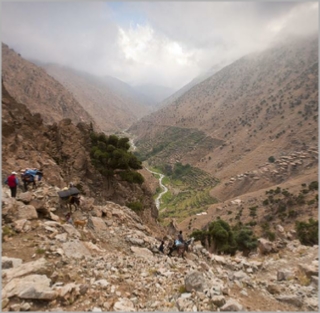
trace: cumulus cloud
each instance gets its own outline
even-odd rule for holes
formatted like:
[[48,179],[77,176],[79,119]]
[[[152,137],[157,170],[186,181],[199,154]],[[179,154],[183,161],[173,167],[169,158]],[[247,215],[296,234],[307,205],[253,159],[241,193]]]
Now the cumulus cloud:
[[266,47],[282,34],[297,35],[318,31],[318,2],[224,2],[200,1],[152,2],[98,2],[92,1],[78,2],[3,2],[1,21],[2,28],[1,39],[25,58],[34,59],[44,62],[52,62],[68,66],[100,76],[110,75],[134,85],[150,83],[176,88],[180,88],[198,75],[208,70],[216,64],[227,64],[246,54]]

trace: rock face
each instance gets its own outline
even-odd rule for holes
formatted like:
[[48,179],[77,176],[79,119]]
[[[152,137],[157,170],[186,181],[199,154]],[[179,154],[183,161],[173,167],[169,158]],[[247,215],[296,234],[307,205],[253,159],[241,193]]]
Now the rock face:
[[[113,311],[126,312],[145,311],[189,312],[204,311],[318,311],[318,285],[309,277],[313,277],[318,269],[318,246],[308,247],[300,245],[298,241],[288,242],[281,251],[282,258],[275,258],[271,255],[258,255],[247,258],[239,255],[233,256],[222,256],[212,255],[198,243],[193,246],[185,258],[170,257],[157,251],[159,242],[155,233],[130,209],[109,201],[102,205],[91,204],[90,209],[83,207],[72,214],[73,220],[87,218],[88,222],[85,227],[76,229],[74,225],[65,222],[65,211],[58,206],[58,197],[54,187],[45,183],[30,193],[34,201],[41,200],[48,211],[53,212],[57,220],[50,220],[50,215],[44,218],[38,211],[38,219],[26,220],[31,226],[26,229],[21,227],[19,232],[15,231],[15,222],[19,212],[13,208],[23,208],[23,198],[11,199],[8,187],[4,186],[2,190],[2,213],[3,229],[2,258],[2,311]],[[169,252],[166,245],[165,253]],[[304,264],[310,264],[307,268]]]
[[[135,185],[115,179],[107,179],[97,172],[91,163],[89,154],[90,150],[90,126],[84,123],[79,123],[76,127],[69,118],[52,125],[44,125],[39,114],[32,115],[25,105],[17,102],[12,98],[3,84],[2,89],[2,176],[4,180],[10,172],[31,167],[42,168],[44,172],[43,181],[36,183],[40,186],[44,182],[62,189],[71,181],[80,189],[82,194],[92,198],[97,202],[111,200],[122,205],[139,200],[145,209],[141,214],[142,218],[152,224],[159,215],[150,191],[146,185]],[[32,208],[28,206],[34,200],[28,192],[22,193],[19,188],[17,196],[27,205],[26,210],[19,210],[21,213],[19,219],[31,219],[33,214],[27,210]],[[33,205],[36,210],[44,214],[49,213],[43,209],[42,199],[38,199]],[[50,191],[46,192],[43,193],[49,196]]]

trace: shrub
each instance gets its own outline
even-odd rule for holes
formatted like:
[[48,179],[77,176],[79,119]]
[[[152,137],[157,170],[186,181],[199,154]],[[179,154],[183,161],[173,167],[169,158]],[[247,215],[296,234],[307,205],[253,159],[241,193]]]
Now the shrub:
[[288,215],[289,218],[294,218],[298,216],[298,212],[294,210],[289,210]]
[[141,185],[144,181],[144,179],[142,175],[140,173],[131,171],[122,171],[124,172],[120,172],[119,174],[122,179],[130,183],[137,183]]
[[266,231],[266,236],[270,241],[274,241],[276,237],[275,233],[269,230]]
[[310,183],[309,186],[309,190],[318,190],[318,181],[314,181]]
[[310,245],[310,246],[319,244],[318,243],[318,221],[311,218],[310,217],[309,222],[301,222],[297,221],[295,226],[298,238],[303,245]]
[[274,163],[275,161],[275,157],[274,156],[270,156],[268,159],[268,160],[270,163]]
[[257,239],[254,235],[251,229],[244,227],[239,229],[235,232],[235,242],[236,240],[238,250],[242,251],[245,256],[248,256],[250,252],[256,249],[258,244],[257,243]]
[[125,205],[134,211],[137,212],[139,212],[143,210],[143,206],[141,202],[139,201],[135,201],[137,202],[130,202]]

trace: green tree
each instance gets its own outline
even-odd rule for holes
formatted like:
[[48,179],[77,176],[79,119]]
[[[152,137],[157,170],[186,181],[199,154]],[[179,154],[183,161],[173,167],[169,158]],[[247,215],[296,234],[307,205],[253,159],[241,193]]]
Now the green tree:
[[257,238],[256,237],[251,229],[247,227],[237,227],[239,228],[235,229],[234,235],[238,250],[242,251],[244,256],[248,256],[250,252],[256,249],[258,244]]
[[128,151],[130,149],[129,138],[119,138],[115,135],[106,136],[104,133],[99,133],[91,132],[90,135],[92,145],[90,153],[91,161],[95,168],[104,176],[109,177],[113,177],[115,173],[115,170],[120,171],[119,175],[124,180],[129,182],[142,184],[144,180],[142,175],[134,170],[142,169],[142,163],[135,155]]
[[222,253],[227,253],[233,255],[235,254],[237,248],[233,233],[229,224],[225,221],[221,219],[217,219],[219,220],[212,222],[209,226],[208,234],[210,239],[214,241],[214,244],[217,252],[219,253],[224,252]]
[[297,234],[298,237],[301,243],[305,245],[310,245],[310,246],[314,245],[318,245],[318,221],[315,220],[311,218],[310,217],[309,222],[303,222],[297,221],[295,226]]

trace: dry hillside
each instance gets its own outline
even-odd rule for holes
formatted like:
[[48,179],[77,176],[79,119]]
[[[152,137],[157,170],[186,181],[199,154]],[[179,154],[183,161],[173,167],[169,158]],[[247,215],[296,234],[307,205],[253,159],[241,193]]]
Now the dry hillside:
[[66,89],[70,91],[87,112],[91,114],[104,132],[109,133],[126,129],[133,123],[143,116],[151,112],[151,108],[142,98],[137,95],[129,85],[110,77],[101,78],[60,66],[51,64],[43,66],[46,72],[62,84]]
[[70,118],[76,124],[80,122],[92,123],[97,131],[99,128],[92,117],[79,103],[70,92],[66,90],[62,84],[47,74],[44,70],[32,63],[26,60],[20,55],[6,45],[2,43],[2,78],[4,85],[13,97],[19,102],[25,104],[32,113],[41,113],[44,122],[47,123],[59,122],[62,118]]
[[[136,136],[136,143],[140,151],[151,151],[156,147],[161,147],[149,157],[148,162],[154,165],[165,163],[173,164],[178,161],[198,167],[220,179],[222,186],[239,175],[260,176],[254,174],[270,163],[268,160],[272,155],[279,163],[283,157],[305,152],[311,156],[309,167],[313,167],[313,173],[317,173],[318,127],[318,37],[313,36],[306,38],[295,38],[274,46],[265,51],[246,56],[224,68],[212,76],[189,90],[170,105],[142,119],[128,130]],[[231,187],[229,192],[223,195],[223,191],[215,193],[216,197],[223,199],[277,184],[303,173],[303,168],[296,165],[297,171],[289,169],[282,175],[272,178],[270,173],[268,180],[259,181],[259,179],[234,193],[235,188]],[[198,141],[190,139],[189,133],[197,134]],[[277,170],[286,164],[279,164],[270,170]],[[176,141],[176,146],[169,144],[173,137]],[[178,147],[183,141],[184,149]],[[176,140],[178,133],[181,140]]]

